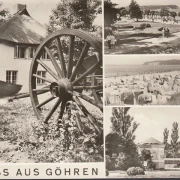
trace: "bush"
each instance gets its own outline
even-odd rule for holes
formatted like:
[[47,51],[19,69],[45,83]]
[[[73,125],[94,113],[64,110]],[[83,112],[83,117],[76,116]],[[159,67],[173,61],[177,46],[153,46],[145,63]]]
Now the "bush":
[[151,26],[151,25],[147,23],[143,23],[139,25],[141,26],[140,27],[150,28]]
[[139,167],[136,167],[137,174],[140,175],[145,175],[145,173],[143,169]]
[[142,23],[141,25],[140,23],[140,27],[146,27],[146,23]]
[[158,27],[158,31],[162,31],[163,29],[163,27],[159,28]]
[[116,160],[116,169],[118,170],[122,170],[126,171],[127,169],[133,166],[138,167],[142,167],[140,168],[144,169],[144,167],[141,162],[139,157],[137,155],[135,156],[130,155],[126,155],[124,156],[118,157]]
[[151,169],[155,170],[156,168],[156,164],[152,161],[148,161],[147,169]]
[[143,175],[145,174],[143,169],[139,167],[131,167],[127,170],[127,174],[130,176]]
[[150,24],[146,24],[146,28],[150,28],[152,26]]
[[111,161],[111,159],[107,154],[106,156],[106,166],[107,170],[112,171],[110,170],[115,170],[115,161]]
[[117,24],[113,26],[116,27],[118,29],[124,29],[129,28],[133,28],[133,25],[125,24]]

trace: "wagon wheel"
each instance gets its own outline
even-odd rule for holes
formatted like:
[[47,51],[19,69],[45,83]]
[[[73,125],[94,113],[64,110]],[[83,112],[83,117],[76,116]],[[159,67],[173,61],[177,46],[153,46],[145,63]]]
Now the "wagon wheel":
[[[31,65],[30,72],[29,88],[30,96],[33,108],[36,115],[38,119],[42,118],[46,124],[55,114],[59,109],[58,118],[62,120],[66,107],[67,102],[74,102],[78,108],[84,115],[94,127],[96,132],[101,133],[102,131],[95,119],[81,101],[86,101],[100,109],[102,112],[103,107],[99,92],[103,93],[102,92],[102,85],[95,85],[93,82],[89,85],[85,84],[87,76],[99,74],[102,64],[102,50],[101,41],[86,32],[80,31],[79,30],[65,29],[56,32],[52,34],[43,41],[38,48],[35,55]],[[44,112],[42,111],[43,107],[50,103],[53,105],[49,110],[48,114],[43,117]],[[49,93],[49,97],[40,102],[40,96],[45,93]],[[86,90],[91,91],[94,98],[92,98],[83,93],[85,89]],[[81,132],[82,128],[81,129],[79,114],[77,114],[77,124]],[[38,82],[45,83],[44,87],[39,87]],[[46,53],[49,58],[49,61],[43,59]],[[43,69],[44,75],[37,73]]]

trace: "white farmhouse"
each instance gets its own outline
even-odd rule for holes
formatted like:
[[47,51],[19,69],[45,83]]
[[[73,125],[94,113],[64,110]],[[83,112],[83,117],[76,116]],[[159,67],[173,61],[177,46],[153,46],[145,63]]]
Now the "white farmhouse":
[[[17,13],[15,13],[11,19],[4,23],[0,27],[0,80],[16,84],[20,84],[23,86],[20,92],[29,92],[29,85],[28,85],[30,65],[34,54],[38,46],[41,42],[46,36],[46,31],[45,27],[31,17],[27,10],[25,5],[17,4]],[[37,73],[42,76],[46,76],[46,71],[42,70]],[[47,60],[47,55],[44,51],[42,58]],[[42,80],[38,80],[38,84],[43,84]]]

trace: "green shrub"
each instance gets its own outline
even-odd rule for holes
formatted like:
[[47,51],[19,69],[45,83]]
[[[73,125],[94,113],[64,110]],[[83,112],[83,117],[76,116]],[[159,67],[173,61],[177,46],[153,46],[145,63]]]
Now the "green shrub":
[[144,175],[145,173],[143,169],[139,167],[136,167],[137,174],[140,175]]
[[148,23],[144,23],[140,24],[140,27],[150,28],[152,26]]
[[150,28],[152,26],[150,24],[146,24],[146,28]]
[[151,159],[149,162],[148,160],[147,169],[151,169],[155,170],[156,169],[156,165]]
[[129,168],[134,166],[137,167],[142,167],[140,168],[144,169],[144,167],[141,162],[139,157],[136,155],[134,156],[130,155],[126,155],[126,154],[123,156],[121,156],[116,159],[116,169],[119,170],[123,170],[125,171]]
[[115,161],[112,161],[110,157],[107,155],[106,156],[106,166],[107,170],[112,171],[110,170],[115,170]]
[[140,23],[140,27],[146,27],[146,23],[142,23],[141,25]]
[[127,174],[130,176],[143,175],[145,174],[143,169],[139,167],[131,167],[127,170]]

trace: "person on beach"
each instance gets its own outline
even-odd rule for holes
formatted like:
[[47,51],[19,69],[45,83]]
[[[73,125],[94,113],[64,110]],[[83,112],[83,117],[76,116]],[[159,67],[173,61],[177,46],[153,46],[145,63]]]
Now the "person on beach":
[[166,30],[163,26],[162,33],[163,39],[165,36]]

